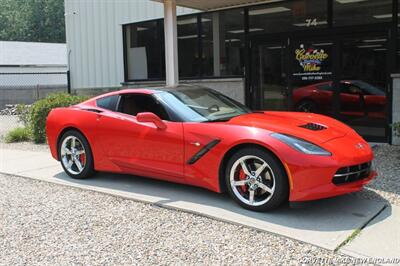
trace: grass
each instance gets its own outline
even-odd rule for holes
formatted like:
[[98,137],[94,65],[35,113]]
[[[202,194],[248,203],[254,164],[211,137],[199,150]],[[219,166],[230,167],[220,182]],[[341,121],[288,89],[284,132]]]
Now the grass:
[[361,229],[357,229],[355,230],[354,230],[352,234],[344,241],[337,247],[335,248],[334,252],[338,252],[337,251],[348,243],[352,241],[361,231]]
[[27,141],[31,140],[30,130],[25,127],[17,127],[8,132],[5,136],[4,140],[6,143],[19,142]]

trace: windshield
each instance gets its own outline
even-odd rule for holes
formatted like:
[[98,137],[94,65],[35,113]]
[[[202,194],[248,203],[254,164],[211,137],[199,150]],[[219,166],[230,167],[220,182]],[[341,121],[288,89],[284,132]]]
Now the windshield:
[[157,93],[156,96],[158,100],[162,102],[176,113],[183,121],[192,122],[206,122],[227,121],[234,117],[251,112],[248,108],[241,104],[218,92],[211,89],[200,87],[184,87],[180,86],[175,89],[168,90]]

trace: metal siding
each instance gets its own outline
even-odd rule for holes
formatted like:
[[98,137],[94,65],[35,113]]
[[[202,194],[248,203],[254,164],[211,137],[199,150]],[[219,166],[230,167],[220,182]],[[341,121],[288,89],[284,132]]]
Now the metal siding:
[[[65,0],[66,25],[67,51],[71,51],[70,58],[70,65],[72,85],[73,89],[85,88],[116,87],[120,85],[124,78],[123,59],[122,24],[130,23],[163,17],[163,5],[159,3],[146,0],[120,0],[116,1],[106,0]],[[189,14],[197,11],[186,8],[178,7],[177,14]]]

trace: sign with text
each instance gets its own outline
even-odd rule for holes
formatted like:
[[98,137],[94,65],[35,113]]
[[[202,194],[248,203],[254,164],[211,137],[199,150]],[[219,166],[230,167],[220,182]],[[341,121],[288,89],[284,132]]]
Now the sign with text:
[[295,49],[294,53],[296,65],[295,70],[292,76],[299,78],[304,81],[311,80],[322,80],[326,78],[323,76],[328,76],[332,74],[330,67],[329,58],[330,56],[328,52],[322,48],[316,48],[311,45],[307,47],[303,44],[299,44],[301,45]]

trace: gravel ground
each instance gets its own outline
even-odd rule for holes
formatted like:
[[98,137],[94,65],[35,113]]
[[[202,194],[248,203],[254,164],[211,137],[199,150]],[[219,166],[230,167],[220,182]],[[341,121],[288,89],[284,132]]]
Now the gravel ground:
[[379,144],[374,147],[374,153],[375,157],[374,161],[374,165],[378,173],[378,177],[368,184],[366,188],[362,191],[356,194],[362,197],[367,198],[388,202],[395,205],[400,206],[400,146],[394,146],[386,144]]
[[224,223],[203,217],[141,203],[93,192],[11,176],[0,175],[0,265],[19,265],[23,264],[60,265],[73,264],[84,265],[115,264],[119,265],[136,264],[192,264],[206,265],[281,264],[298,265],[305,257],[337,263],[336,259],[345,259],[349,258],[314,246],[271,234]]

